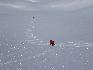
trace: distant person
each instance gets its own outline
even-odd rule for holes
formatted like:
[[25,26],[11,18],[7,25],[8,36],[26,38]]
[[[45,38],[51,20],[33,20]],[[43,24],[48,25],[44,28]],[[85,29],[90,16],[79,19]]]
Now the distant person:
[[35,16],[31,17],[34,19],[35,19]]
[[55,45],[55,41],[51,40],[50,41],[50,45],[54,46]]
[[50,40],[50,45],[52,45],[52,40]]

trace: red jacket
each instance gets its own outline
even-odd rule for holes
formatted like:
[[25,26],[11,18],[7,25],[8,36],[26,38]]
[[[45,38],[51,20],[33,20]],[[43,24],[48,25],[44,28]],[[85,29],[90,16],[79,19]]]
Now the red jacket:
[[50,41],[50,45],[54,46],[55,45],[55,41],[51,40]]

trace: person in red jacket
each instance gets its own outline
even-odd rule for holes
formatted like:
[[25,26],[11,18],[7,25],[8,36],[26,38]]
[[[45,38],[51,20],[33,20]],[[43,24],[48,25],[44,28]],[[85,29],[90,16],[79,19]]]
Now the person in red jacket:
[[50,41],[50,45],[54,46],[55,45],[55,41],[51,40]]

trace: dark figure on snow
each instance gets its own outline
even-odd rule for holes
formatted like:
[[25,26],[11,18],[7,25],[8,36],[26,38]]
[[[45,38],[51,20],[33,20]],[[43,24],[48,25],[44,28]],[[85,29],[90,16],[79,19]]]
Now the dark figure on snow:
[[52,40],[50,40],[50,45],[54,46],[55,44],[56,43]]
[[31,17],[34,19],[35,19],[35,16]]

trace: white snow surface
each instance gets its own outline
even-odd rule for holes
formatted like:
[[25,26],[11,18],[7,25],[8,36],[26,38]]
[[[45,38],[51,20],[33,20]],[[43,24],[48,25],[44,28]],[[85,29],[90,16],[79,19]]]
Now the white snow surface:
[[72,41],[57,43],[57,41],[55,46],[50,46],[49,43],[39,39],[37,35],[36,33],[35,35],[35,24],[33,21],[33,24],[26,26],[26,28],[24,32],[25,34],[25,39],[21,41],[22,40],[18,40],[18,41],[13,39],[11,40],[5,39],[5,37],[2,37],[0,40],[0,70],[93,70],[93,41],[89,42],[81,41]]
[[92,70],[93,68],[93,42],[76,41],[70,42],[64,42],[57,44],[54,46],[50,46],[48,43],[44,42],[31,43],[31,41],[27,41],[25,40],[21,42],[14,42],[0,41],[0,70]]

